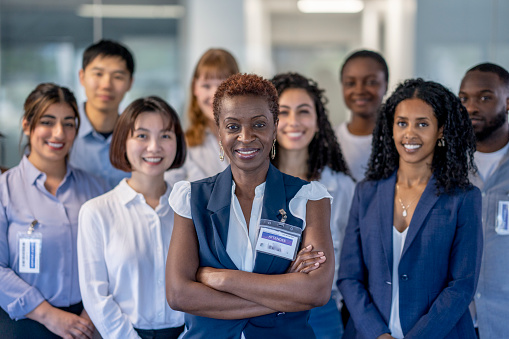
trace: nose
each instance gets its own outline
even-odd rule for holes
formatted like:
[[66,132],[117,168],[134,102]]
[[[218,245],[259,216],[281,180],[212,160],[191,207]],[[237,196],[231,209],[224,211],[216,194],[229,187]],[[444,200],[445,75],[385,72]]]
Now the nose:
[[298,124],[299,122],[297,114],[292,110],[293,111],[290,111],[287,117],[287,121],[288,125],[293,126],[299,125]]
[[153,152],[159,151],[160,147],[161,147],[160,142],[161,141],[157,138],[151,138],[149,141],[147,148],[148,151]]
[[404,131],[404,138],[408,140],[408,139],[412,139],[415,135],[414,127],[410,124],[408,124]]
[[475,101],[470,99],[463,102],[463,104],[469,114],[477,113],[478,109],[477,105]]
[[354,91],[356,93],[363,93],[365,91],[365,87],[363,81],[357,81],[355,82]]
[[52,131],[52,137],[58,140],[63,140],[65,135],[63,123],[56,123],[53,128]]
[[110,88],[112,83],[112,76],[109,74],[104,74],[101,78],[100,82],[100,86],[103,88]]
[[255,138],[255,136],[254,131],[250,128],[242,128],[241,132],[239,133],[238,140],[244,143],[248,143],[254,140]]

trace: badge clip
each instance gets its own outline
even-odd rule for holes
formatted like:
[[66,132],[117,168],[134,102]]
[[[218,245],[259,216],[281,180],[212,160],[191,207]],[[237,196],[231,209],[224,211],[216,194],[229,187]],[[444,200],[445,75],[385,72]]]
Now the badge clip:
[[30,235],[34,232],[34,228],[35,226],[38,222],[37,220],[33,220],[29,227],[28,231],[26,232]]
[[284,223],[286,222],[287,216],[286,211],[285,213],[284,209],[280,209],[279,211],[281,216],[281,222]]

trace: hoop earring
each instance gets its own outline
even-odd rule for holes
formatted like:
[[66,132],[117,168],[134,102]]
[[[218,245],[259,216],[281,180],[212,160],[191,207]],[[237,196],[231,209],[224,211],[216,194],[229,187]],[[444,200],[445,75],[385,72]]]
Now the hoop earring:
[[438,142],[438,147],[445,147],[445,140],[443,137],[439,139]]
[[275,145],[276,139],[274,139],[273,142],[273,144],[271,149],[270,156],[272,160],[275,158],[276,154],[276,149]]
[[219,155],[219,159],[222,163],[224,160],[224,150],[222,144],[222,143],[223,142],[219,141],[220,150]]

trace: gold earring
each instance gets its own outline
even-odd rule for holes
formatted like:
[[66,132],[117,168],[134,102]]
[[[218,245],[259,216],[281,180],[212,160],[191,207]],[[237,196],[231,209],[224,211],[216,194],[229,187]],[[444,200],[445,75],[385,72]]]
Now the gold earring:
[[444,147],[445,145],[445,140],[443,137],[439,139],[438,142],[438,147]]
[[275,158],[276,154],[276,149],[275,145],[276,139],[274,139],[273,142],[273,144],[271,149],[270,156],[272,160]]
[[219,159],[220,161],[224,161],[224,150],[222,144],[222,143],[223,142],[219,141],[220,150],[219,155]]

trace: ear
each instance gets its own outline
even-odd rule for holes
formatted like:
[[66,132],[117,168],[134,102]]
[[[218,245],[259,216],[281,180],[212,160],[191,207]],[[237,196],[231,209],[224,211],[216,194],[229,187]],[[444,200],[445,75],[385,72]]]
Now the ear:
[[84,71],[85,70],[81,69],[79,71],[79,77],[80,83],[83,87],[85,86],[84,83]]
[[23,117],[22,124],[22,130],[24,134],[28,137],[30,137],[30,125],[28,121],[24,118]]
[[443,126],[439,128],[438,133],[438,137],[439,139],[443,137],[443,132],[444,126]]

